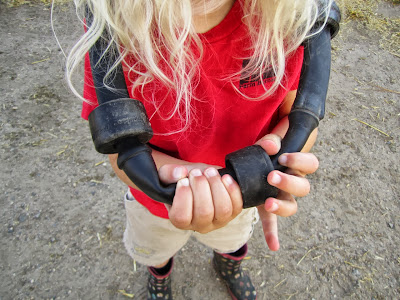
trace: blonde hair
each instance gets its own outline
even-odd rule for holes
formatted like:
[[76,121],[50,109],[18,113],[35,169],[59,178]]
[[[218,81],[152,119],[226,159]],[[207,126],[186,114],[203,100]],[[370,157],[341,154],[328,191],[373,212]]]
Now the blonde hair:
[[[106,29],[112,34],[108,44],[116,43],[120,51],[118,60],[110,67],[109,74],[120,62],[127,62],[128,57],[133,57],[136,63],[129,66],[129,72],[136,74],[132,89],[142,88],[154,79],[160,80],[170,91],[175,93],[176,102],[174,108],[166,117],[167,120],[178,113],[183,120],[185,130],[191,121],[191,102],[194,98],[192,91],[196,83],[199,58],[191,51],[193,43],[198,47],[200,56],[202,52],[202,43],[192,24],[193,16],[209,13],[226,3],[226,0],[74,0],[78,13],[83,23],[86,9],[90,10],[93,20],[85,33],[69,53],[66,70],[68,83],[73,92],[83,99],[72,85],[72,76],[87,52]],[[265,94],[253,100],[257,100],[271,95],[281,84],[285,74],[285,61],[304,41],[321,14],[329,9],[332,0],[327,1],[326,7],[321,7],[322,0],[243,0],[244,22],[248,28],[253,47],[251,56],[240,76],[247,78],[252,75],[261,77],[265,71],[272,69],[277,79],[269,89],[265,88]],[[231,74],[232,78],[240,74]],[[107,85],[107,77],[103,84]]]

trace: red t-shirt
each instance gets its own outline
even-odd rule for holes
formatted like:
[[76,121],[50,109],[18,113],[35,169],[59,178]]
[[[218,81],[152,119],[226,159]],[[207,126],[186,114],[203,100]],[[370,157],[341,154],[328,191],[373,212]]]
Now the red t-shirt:
[[[249,57],[249,50],[250,40],[247,34],[248,30],[241,20],[243,15],[240,1],[236,1],[231,10],[222,22],[204,34],[200,34],[204,50],[200,68],[200,79],[194,90],[195,100],[190,104],[194,108],[193,121],[188,130],[170,135],[164,135],[170,132],[174,132],[182,128],[182,121],[179,116],[175,116],[168,120],[165,119],[171,111],[175,103],[174,97],[156,80],[146,85],[142,93],[135,92],[134,97],[131,92],[132,85],[125,71],[125,76],[130,96],[142,102],[145,107],[155,134],[149,142],[171,156],[192,162],[199,162],[221,166],[225,166],[224,159],[227,154],[253,144],[260,138],[270,132],[277,122],[277,111],[288,91],[297,89],[303,58],[303,48],[301,47],[291,56],[287,60],[287,69],[283,83],[272,96],[262,100],[250,100],[245,98],[233,88],[231,81],[225,80],[227,76],[241,71],[248,61],[243,57]],[[265,92],[260,80],[255,78],[240,79],[238,75],[233,83],[240,92],[251,97],[261,95]],[[168,213],[164,204],[154,201],[142,192],[131,188],[132,195],[153,214],[163,218],[168,218]],[[93,103],[97,102],[88,56],[85,62],[85,71],[84,98]],[[90,113],[96,106],[83,102],[82,117],[86,120]],[[271,85],[274,79],[273,74],[265,73],[262,79],[267,87]],[[162,104],[157,112],[153,99]]]

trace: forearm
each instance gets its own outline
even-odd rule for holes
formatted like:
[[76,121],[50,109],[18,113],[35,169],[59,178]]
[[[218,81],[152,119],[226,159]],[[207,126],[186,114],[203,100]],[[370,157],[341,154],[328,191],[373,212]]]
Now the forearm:
[[301,152],[310,152],[311,149],[315,143],[317,138],[318,132],[318,128],[317,128],[313,130],[313,131],[310,135],[306,143],[302,149]]

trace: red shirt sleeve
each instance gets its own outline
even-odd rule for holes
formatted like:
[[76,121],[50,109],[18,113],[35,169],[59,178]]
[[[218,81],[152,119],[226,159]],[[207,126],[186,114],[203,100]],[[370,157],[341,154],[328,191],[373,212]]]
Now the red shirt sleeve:
[[83,97],[87,101],[83,102],[82,106],[81,117],[87,120],[90,113],[98,106],[98,102],[94,85],[92,73],[90,63],[89,54],[87,53],[85,57],[84,70],[84,78]]

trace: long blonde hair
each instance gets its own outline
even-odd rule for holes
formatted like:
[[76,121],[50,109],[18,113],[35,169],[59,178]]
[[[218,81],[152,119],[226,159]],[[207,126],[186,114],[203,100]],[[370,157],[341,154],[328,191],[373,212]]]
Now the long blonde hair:
[[[200,56],[202,52],[201,41],[192,24],[193,18],[196,14],[209,13],[225,3],[225,0],[74,0],[78,13],[83,23],[86,8],[90,10],[93,17],[91,25],[69,53],[66,70],[68,83],[73,92],[83,100],[72,84],[72,76],[87,52],[106,29],[112,34],[109,43],[116,43],[120,48],[119,58],[110,69],[110,74],[117,64],[132,56],[137,63],[129,66],[129,72],[136,74],[132,89],[142,88],[148,83],[155,79],[159,80],[174,93],[176,98],[175,109],[171,111],[167,119],[178,113],[184,119],[185,129],[190,122],[192,92],[198,70],[199,58],[191,51],[193,44],[198,46]],[[242,21],[247,25],[253,46],[253,53],[241,75],[244,79],[253,76],[261,76],[267,70],[271,68],[277,78],[270,88],[265,88],[265,93],[262,98],[271,95],[279,86],[284,78],[286,58],[298,48],[305,39],[321,14],[329,9],[332,0],[328,1],[326,7],[321,7],[322,0],[235,0],[242,1],[244,16]]]

